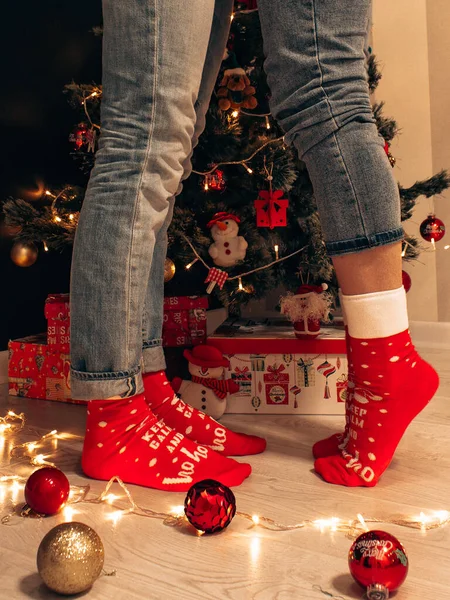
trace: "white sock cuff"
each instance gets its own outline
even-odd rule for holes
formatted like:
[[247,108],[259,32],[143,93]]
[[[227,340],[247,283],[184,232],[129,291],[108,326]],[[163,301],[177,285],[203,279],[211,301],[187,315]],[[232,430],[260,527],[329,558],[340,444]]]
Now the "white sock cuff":
[[343,318],[344,326],[347,326],[348,321],[344,305],[343,296],[344,296],[342,292],[341,288],[339,288],[338,292],[340,303],[342,314]]
[[388,337],[405,331],[409,327],[407,310],[406,293],[403,286],[398,289],[359,295],[341,295],[341,299],[346,316],[350,337],[367,339]]

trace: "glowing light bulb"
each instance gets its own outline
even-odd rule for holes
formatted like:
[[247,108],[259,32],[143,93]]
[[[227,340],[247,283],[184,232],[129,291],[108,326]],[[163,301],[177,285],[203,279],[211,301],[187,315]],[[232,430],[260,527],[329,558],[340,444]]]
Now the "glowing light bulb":
[[266,116],[265,118],[266,124],[267,131],[268,130],[272,129],[271,128],[270,122],[268,116]]
[[448,250],[450,247],[450,245],[446,245],[445,247],[444,245],[444,250]]
[[75,510],[70,506],[65,506],[63,510],[63,515],[65,523],[66,522],[71,522],[73,519],[74,514],[77,514],[77,511]]
[[242,278],[240,277],[239,276],[238,283],[238,287],[239,291],[243,291],[244,290],[242,282]]
[[107,503],[111,505],[114,501],[121,498],[113,493],[109,493],[104,499]]
[[70,220],[73,220],[74,219],[74,215],[72,214],[70,214],[69,217]]
[[280,245],[276,244],[274,246],[275,257],[277,261],[279,258],[279,246]]
[[174,506],[172,507],[170,513],[177,517],[181,517],[184,516],[185,512],[184,511],[184,505],[177,505],[179,506]]
[[189,263],[185,266],[186,270],[189,270],[197,261],[198,263],[198,260],[200,259],[196,258],[191,262]]
[[357,517],[359,521],[362,525],[365,531],[369,531],[369,530],[365,521],[362,515],[361,514],[357,514]]
[[113,522],[113,526],[117,525],[118,521],[122,518],[123,514],[123,511],[119,510],[109,514],[107,517],[107,519],[112,521]]
[[235,111],[232,111],[231,115],[236,118],[239,114],[239,111],[237,110],[233,110]]
[[252,518],[253,523],[256,525],[258,525],[260,521],[259,516],[257,515],[253,515]]
[[253,170],[247,166],[245,164],[244,166],[249,174],[252,174],[253,172]]
[[26,445],[27,449],[29,452],[33,452],[37,447],[37,444],[33,442],[31,442]]
[[49,250],[49,249],[45,241],[43,242],[44,248],[44,249],[47,253]]
[[61,222],[62,220],[59,216],[55,216],[54,221],[57,222]]

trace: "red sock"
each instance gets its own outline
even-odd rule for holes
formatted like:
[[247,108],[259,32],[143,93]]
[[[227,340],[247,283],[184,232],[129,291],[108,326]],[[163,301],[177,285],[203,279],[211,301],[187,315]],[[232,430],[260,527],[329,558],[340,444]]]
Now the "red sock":
[[353,365],[352,364],[350,354],[350,347],[348,330],[346,327],[346,347],[348,362],[348,383],[346,392],[347,396],[346,399],[345,428],[343,433],[336,433],[325,439],[319,441],[314,444],[312,450],[314,458],[320,458],[329,456],[340,453],[340,445],[345,445],[347,440],[350,421],[350,414],[351,398],[354,385]]
[[92,400],[88,405],[86,431],[82,456],[82,467],[85,474],[95,479],[108,480],[114,476],[120,477],[124,482],[169,491],[187,491],[193,483],[206,479],[215,479],[228,486],[239,486],[251,472],[250,465],[227,458],[216,453],[212,450],[198,445],[172,429],[154,415],[149,409],[143,393],[132,397],[118,400]]
[[348,486],[374,486],[390,463],[397,446],[409,424],[429,402],[437,390],[439,380],[436,371],[418,355],[411,341],[409,333],[406,329],[400,333],[386,337],[372,338],[363,338],[350,337],[350,353],[354,369],[354,381],[355,385],[350,410],[350,421],[347,444],[340,454],[316,460],[315,469],[327,482]]
[[143,375],[146,399],[152,411],[161,419],[171,427],[182,433],[187,437],[220,453],[231,456],[240,456],[257,454],[263,452],[266,447],[266,441],[262,438],[232,431],[197,409],[187,404],[177,397],[167,379],[164,371],[154,372]]

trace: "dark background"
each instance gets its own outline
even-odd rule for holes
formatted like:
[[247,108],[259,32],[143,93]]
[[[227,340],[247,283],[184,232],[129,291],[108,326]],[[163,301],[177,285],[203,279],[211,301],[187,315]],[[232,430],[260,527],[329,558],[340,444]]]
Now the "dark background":
[[[66,183],[84,185],[86,180],[69,154],[74,146],[68,142],[68,136],[77,124],[79,116],[71,109],[63,92],[64,85],[73,80],[78,83],[101,83],[101,39],[92,33],[92,28],[101,24],[101,0],[78,0],[74,2],[43,0],[36,2],[8,3],[8,18],[4,17],[2,31],[3,52],[2,89],[0,96],[0,127],[1,131],[0,158],[0,203],[12,196],[30,200],[39,198],[44,188],[55,188]],[[13,241],[0,228],[0,350],[6,349],[8,340],[45,331],[44,303],[48,293],[69,292],[69,282],[71,251],[44,253],[41,247],[36,264],[26,268],[16,266],[9,257]]]

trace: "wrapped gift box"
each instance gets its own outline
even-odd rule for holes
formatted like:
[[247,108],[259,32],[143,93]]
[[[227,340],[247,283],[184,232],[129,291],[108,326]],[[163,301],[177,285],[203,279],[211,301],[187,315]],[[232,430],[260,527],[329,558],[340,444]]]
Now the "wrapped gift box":
[[205,342],[207,333],[207,318],[206,313],[208,306],[208,298],[195,296],[175,296],[164,298],[164,305],[163,340],[163,346],[169,347],[197,345]]
[[69,294],[52,294],[47,297],[45,304],[45,315],[48,322],[47,333],[47,344],[56,347],[62,352],[66,354],[70,353],[70,309]]
[[70,399],[70,356],[61,351],[57,346],[47,344],[46,333],[38,335],[30,336],[9,342],[9,362],[8,371],[10,395],[67,402],[78,404],[86,404],[85,401]]
[[239,393],[227,397],[227,413],[316,414],[344,414],[347,376],[347,364],[345,340],[345,332],[343,328],[324,327],[317,338],[309,340],[300,340],[296,338],[291,323],[281,320],[266,320],[263,324],[251,321],[229,319],[208,339],[208,343],[218,348],[230,361],[230,373],[225,376],[230,377],[240,385]]

